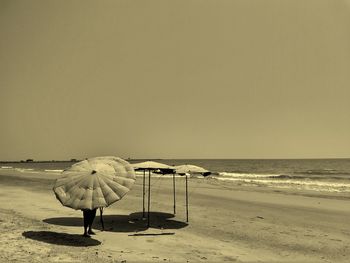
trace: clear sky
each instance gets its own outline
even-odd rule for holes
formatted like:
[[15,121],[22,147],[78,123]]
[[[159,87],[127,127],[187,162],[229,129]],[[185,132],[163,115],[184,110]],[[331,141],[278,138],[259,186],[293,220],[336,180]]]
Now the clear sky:
[[72,1],[0,0],[0,160],[37,159],[66,159],[105,155],[138,158],[294,158],[350,157],[350,1],[298,0],[246,0],[106,1]]

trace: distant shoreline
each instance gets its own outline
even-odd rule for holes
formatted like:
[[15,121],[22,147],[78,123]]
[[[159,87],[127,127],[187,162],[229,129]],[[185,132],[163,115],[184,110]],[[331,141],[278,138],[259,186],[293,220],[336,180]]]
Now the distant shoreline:
[[78,162],[82,160],[73,160],[75,161],[69,160],[51,160],[49,161],[0,161],[0,163],[51,163],[56,162],[54,163],[58,162],[62,163],[69,162]]
[[[0,161],[0,163],[60,163],[75,162],[79,162],[85,159],[72,159],[70,160],[44,160],[34,161],[36,160],[30,161],[23,160],[17,161],[19,160],[13,161]],[[154,161],[165,160],[163,159],[126,159],[122,158],[125,160],[130,161],[150,161],[148,160]],[[173,159],[168,159],[171,160]]]
[[[350,160],[350,157],[343,157],[341,158],[187,158],[149,158],[151,159],[143,158],[137,159],[125,158],[121,158],[128,161],[151,161],[172,160],[233,160],[237,161],[244,160]],[[15,160],[14,161],[8,160],[0,160],[0,163],[58,163],[75,162],[79,162],[85,159],[72,159],[70,160],[41,160],[37,161]]]

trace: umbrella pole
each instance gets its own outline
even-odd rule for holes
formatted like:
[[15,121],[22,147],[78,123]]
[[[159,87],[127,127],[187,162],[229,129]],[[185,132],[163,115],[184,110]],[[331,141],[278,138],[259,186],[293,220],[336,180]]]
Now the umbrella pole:
[[151,226],[150,225],[150,206],[151,190],[151,183],[150,185],[151,179],[151,173],[149,169],[149,173],[148,188],[148,215],[147,213],[148,220],[147,227]]
[[174,216],[176,213],[176,192],[175,188],[176,190],[175,181],[175,172],[173,172],[173,190],[174,204]]
[[145,218],[145,170],[143,170],[143,209],[142,218]]
[[186,222],[188,222],[188,178],[186,173]]
[[101,206],[100,211],[100,220],[102,227],[102,231],[104,231],[104,227],[103,216],[103,209]]

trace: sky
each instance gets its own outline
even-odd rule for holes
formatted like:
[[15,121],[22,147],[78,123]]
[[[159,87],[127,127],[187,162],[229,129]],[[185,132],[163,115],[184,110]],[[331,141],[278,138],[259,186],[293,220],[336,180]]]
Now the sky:
[[66,159],[108,155],[137,158],[350,158],[350,1],[298,0],[204,0],[74,1],[0,0],[0,160],[17,160],[31,158],[39,160]]

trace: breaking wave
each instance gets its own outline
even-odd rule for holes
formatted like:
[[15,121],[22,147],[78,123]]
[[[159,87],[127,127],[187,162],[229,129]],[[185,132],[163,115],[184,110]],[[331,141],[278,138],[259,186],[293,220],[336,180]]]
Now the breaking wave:
[[343,176],[338,174],[333,176],[322,176],[318,173],[317,176],[299,175],[270,174],[239,173],[222,172],[217,175],[219,176],[213,176],[216,180],[231,182],[241,183],[249,185],[254,185],[267,186],[281,188],[288,188],[304,190],[326,191],[331,192],[350,192],[350,178],[347,176]]
[[313,180],[323,180],[327,179],[334,180],[350,180],[350,176],[348,174],[342,173],[335,173],[329,174],[326,176],[322,174],[318,173],[312,173],[312,175],[308,174],[295,174],[291,175],[285,174],[265,174],[247,173],[225,172],[221,172],[217,175],[224,178],[248,178],[246,179],[255,178],[265,178],[282,179],[286,179]]

